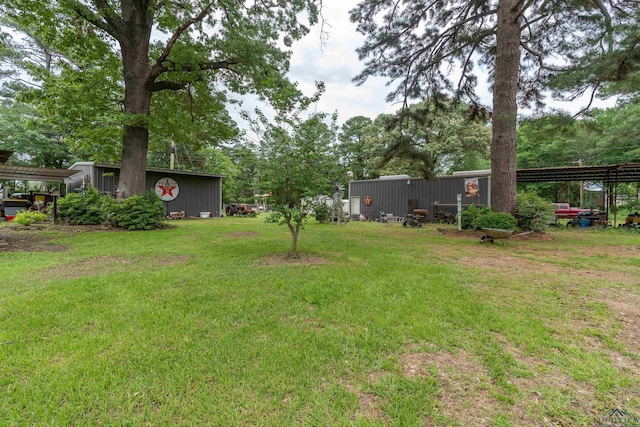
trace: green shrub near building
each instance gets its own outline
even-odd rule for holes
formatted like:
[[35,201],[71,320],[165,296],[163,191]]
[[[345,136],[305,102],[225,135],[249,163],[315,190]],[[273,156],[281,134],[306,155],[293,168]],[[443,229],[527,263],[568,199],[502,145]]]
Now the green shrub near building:
[[463,229],[470,229],[474,228],[473,225],[473,221],[479,216],[484,214],[491,213],[491,209],[486,206],[481,207],[474,204],[471,204],[466,210],[462,211],[461,216],[461,225]]
[[541,197],[534,193],[528,192],[517,196],[517,210],[516,215],[519,229],[527,231],[542,232],[548,229],[549,225],[553,222],[555,209],[553,204],[549,201]]
[[118,201],[109,196],[102,196],[95,188],[91,187],[81,193],[72,193],[58,201],[58,217],[72,225],[109,225],[130,230],[147,230],[163,228],[166,215],[165,208],[160,198],[153,191],[140,196],[134,196]]
[[487,228],[514,230],[517,225],[516,219],[511,214],[500,212],[487,212],[479,215],[472,221],[472,228],[476,229]]

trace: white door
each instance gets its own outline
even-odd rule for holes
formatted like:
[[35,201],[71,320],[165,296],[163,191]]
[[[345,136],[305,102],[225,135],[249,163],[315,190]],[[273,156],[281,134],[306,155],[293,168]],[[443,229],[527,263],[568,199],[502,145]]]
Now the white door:
[[359,216],[360,214],[360,197],[358,196],[352,196],[350,199],[350,215],[355,215]]

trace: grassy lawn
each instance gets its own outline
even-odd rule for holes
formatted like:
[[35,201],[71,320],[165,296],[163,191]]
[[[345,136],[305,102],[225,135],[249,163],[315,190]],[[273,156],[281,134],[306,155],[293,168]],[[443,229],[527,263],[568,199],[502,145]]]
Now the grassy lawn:
[[607,409],[622,408],[640,417],[640,234],[584,229],[556,229],[544,238],[522,238],[482,245],[476,237],[439,232],[436,225],[404,230],[399,224],[351,223],[339,226],[310,223],[301,234],[302,263],[287,263],[275,255],[287,252],[290,241],[286,228],[264,223],[262,218],[228,218],[175,222],[176,228],[151,232],[119,232],[19,231],[29,238],[47,237],[51,251],[2,252],[0,263],[0,425],[246,425],[269,426],[301,425],[494,426],[589,426]]

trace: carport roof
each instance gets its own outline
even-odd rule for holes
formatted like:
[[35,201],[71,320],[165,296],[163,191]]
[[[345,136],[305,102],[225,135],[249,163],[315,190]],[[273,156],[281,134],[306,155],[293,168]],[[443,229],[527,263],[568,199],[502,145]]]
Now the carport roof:
[[2,164],[0,164],[0,180],[25,180],[34,181],[55,182],[59,182],[81,172],[77,170],[44,168],[21,166],[17,166]]
[[[201,177],[226,178],[228,175],[221,174],[217,174],[202,172],[190,171],[174,169],[167,169],[161,168],[147,167],[146,170],[148,172],[154,172],[170,174],[177,175],[189,175]],[[86,162],[77,162],[73,164],[70,168],[85,166],[89,166],[107,169],[121,169],[121,166],[116,164],[99,163],[88,161]]]
[[615,182],[640,182],[640,163],[634,163],[632,164],[621,164],[601,166],[580,166],[526,169],[517,169],[517,182],[548,182],[571,181],[592,181]]

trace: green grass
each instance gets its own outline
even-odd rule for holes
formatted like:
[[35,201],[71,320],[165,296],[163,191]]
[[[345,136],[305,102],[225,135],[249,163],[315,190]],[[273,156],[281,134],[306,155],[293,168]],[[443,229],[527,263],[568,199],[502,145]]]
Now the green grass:
[[108,232],[24,231],[35,235],[43,234],[69,249],[61,252],[5,252],[0,260],[0,418],[1,425],[323,425],[465,426],[590,425],[603,410],[619,407],[640,415],[640,372],[638,326],[640,319],[638,276],[640,234],[591,230],[552,230],[551,239],[509,240],[482,246],[477,238],[443,235],[433,226],[405,230],[398,224],[350,223],[339,226],[310,223],[300,236],[299,250],[321,263],[273,263],[272,254],[285,254],[291,242],[287,230],[257,218],[226,218],[175,222],[176,228],[147,232]]

